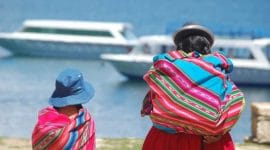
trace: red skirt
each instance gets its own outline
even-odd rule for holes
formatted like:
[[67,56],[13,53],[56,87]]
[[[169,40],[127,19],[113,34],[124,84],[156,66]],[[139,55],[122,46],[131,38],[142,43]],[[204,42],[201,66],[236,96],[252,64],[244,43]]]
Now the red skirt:
[[209,144],[203,143],[202,140],[202,136],[183,133],[171,134],[163,131],[154,127],[152,127],[147,136],[145,139],[142,149],[143,150],[235,150],[233,141],[229,133],[225,134],[219,141]]

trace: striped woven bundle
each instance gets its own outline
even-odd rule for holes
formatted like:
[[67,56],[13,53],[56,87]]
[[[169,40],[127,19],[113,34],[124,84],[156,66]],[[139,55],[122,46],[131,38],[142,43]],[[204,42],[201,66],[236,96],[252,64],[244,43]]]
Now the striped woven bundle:
[[173,129],[179,132],[183,132],[202,135],[214,135],[226,133],[234,126],[239,118],[245,102],[242,92],[228,79],[227,74],[232,71],[232,64],[230,60],[218,53],[202,56],[195,53],[186,54],[181,51],[173,51],[166,54],[161,54],[155,57],[154,58],[154,66],[145,74],[144,78],[153,92],[152,100],[153,109],[150,114],[151,119],[153,123],[164,127]]
[[95,149],[95,129],[94,122],[92,118],[86,109],[81,109],[79,113],[75,116],[71,118],[59,113],[52,107],[49,107],[44,109],[39,112],[38,122],[36,125],[32,134],[32,146],[33,150],[42,150],[46,149],[51,150],[91,150]]

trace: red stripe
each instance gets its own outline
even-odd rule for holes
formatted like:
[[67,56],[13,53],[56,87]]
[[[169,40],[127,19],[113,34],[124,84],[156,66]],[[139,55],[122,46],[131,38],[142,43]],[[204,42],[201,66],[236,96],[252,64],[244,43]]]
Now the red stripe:
[[[177,82],[173,82],[181,89],[190,89],[202,91],[207,96],[203,96],[197,95],[199,96],[198,98],[206,102],[205,105],[209,105],[209,104],[215,108],[217,107],[214,107],[220,105],[220,101],[218,96],[212,92],[207,89],[197,86],[197,84],[196,84],[190,79],[180,70],[174,65],[166,61],[160,60],[160,61],[154,64],[157,69],[161,71],[161,70],[166,74],[171,75],[172,76],[168,76],[174,81],[176,81]],[[191,91],[193,90],[185,90],[185,93],[192,97],[195,97],[192,95],[196,95],[198,94]],[[164,66],[165,67],[168,66],[165,70]],[[173,71],[174,75],[172,75],[171,71],[172,73]],[[170,68],[170,70],[166,69],[169,68]],[[161,66],[162,68],[158,67]],[[164,63],[165,65],[165,66],[163,65]],[[217,109],[220,110],[220,108]],[[168,72],[169,71],[171,72]]]
[[201,67],[205,70],[214,75],[219,77],[223,80],[227,79],[226,78],[226,76],[221,72],[215,69],[212,65],[213,64],[209,64],[203,61],[203,60],[191,58],[186,58],[183,60],[186,60],[190,62],[192,62],[197,65]]
[[[178,116],[190,116],[195,119],[190,119],[190,121],[196,121],[200,120],[204,123],[209,126],[213,126],[213,122],[216,123],[213,121],[208,121],[210,120],[203,118],[205,117],[200,117],[199,115],[192,111],[184,107],[182,107],[177,103],[171,100],[171,97],[170,97],[165,94],[161,94],[160,97],[156,98],[155,99],[159,101],[163,107],[164,107],[168,110],[169,110],[174,113]],[[163,93],[162,89],[155,85],[152,86],[156,86],[152,89],[156,89],[154,91],[159,93]],[[158,106],[154,100],[153,103],[155,109],[159,108]],[[170,108],[169,105],[172,107],[175,107],[176,110],[178,110],[178,112],[175,111]],[[164,99],[163,101],[161,98],[162,96]],[[158,110],[162,112],[162,111],[163,110],[159,109]],[[166,101],[167,103],[167,104],[163,102]],[[189,118],[191,117],[187,117],[185,118]],[[155,111],[154,109],[153,111]]]
[[213,55],[219,58],[220,58],[220,59],[222,62],[222,67],[226,69],[230,68],[229,67],[229,63],[228,65],[227,58],[226,57],[216,52],[214,53],[213,54]]

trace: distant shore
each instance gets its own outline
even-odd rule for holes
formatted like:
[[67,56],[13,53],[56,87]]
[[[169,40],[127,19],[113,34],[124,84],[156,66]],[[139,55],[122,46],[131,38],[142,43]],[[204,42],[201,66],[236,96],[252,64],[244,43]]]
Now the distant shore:
[[[100,139],[96,139],[97,145],[97,150],[116,150],[114,149],[121,150],[140,150],[143,142],[143,139],[133,138],[104,138]],[[0,149],[3,150],[31,150],[31,142],[29,139],[15,138],[0,137]],[[240,144],[236,144],[236,150],[268,150],[270,149],[270,145],[265,145],[253,143],[244,143]]]

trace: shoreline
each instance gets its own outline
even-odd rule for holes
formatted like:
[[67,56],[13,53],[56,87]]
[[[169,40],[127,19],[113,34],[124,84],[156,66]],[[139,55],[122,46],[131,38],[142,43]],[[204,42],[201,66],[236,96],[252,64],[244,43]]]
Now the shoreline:
[[[143,142],[143,139],[135,138],[99,138],[97,139],[96,140],[96,149],[99,150],[115,150],[113,149],[122,150],[140,150]],[[0,137],[0,149],[3,150],[31,150],[31,142],[29,139],[21,138]],[[270,149],[270,145],[253,143],[251,142],[248,142],[244,143],[236,143],[236,150],[268,150]]]

